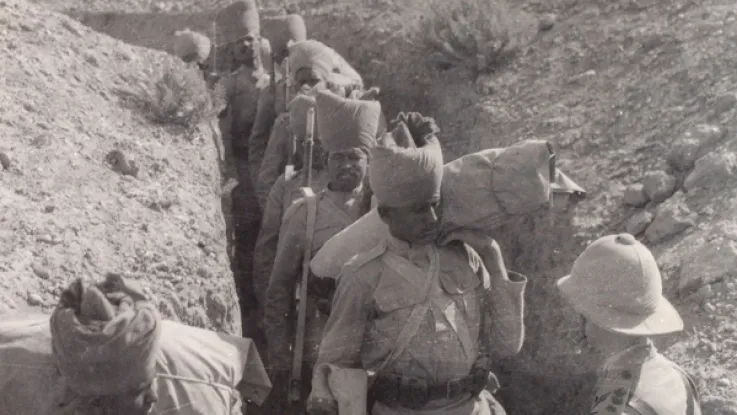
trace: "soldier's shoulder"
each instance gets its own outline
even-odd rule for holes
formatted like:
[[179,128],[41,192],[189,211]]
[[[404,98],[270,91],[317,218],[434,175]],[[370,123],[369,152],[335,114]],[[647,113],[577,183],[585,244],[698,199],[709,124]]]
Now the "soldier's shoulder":
[[343,275],[362,273],[366,271],[369,271],[374,268],[380,267],[381,259],[386,251],[386,243],[380,243],[373,248],[355,255],[344,264],[342,271]]
[[290,204],[290,205],[285,212],[284,217],[285,222],[289,220],[294,216],[298,214],[304,215],[305,209],[307,208],[308,198],[313,199],[317,202],[319,202],[322,196],[322,192],[317,193],[313,193],[306,195],[302,190],[302,188],[299,188],[300,193],[300,197]]

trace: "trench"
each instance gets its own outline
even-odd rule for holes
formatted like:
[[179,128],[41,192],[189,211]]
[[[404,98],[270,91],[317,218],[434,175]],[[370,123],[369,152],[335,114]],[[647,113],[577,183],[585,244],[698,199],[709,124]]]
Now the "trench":
[[[528,286],[526,294],[526,339],[521,353],[516,357],[495,363],[495,371],[502,386],[497,396],[509,414],[530,415],[567,415],[586,412],[594,382],[593,370],[598,362],[590,356],[573,352],[581,336],[578,318],[557,295],[555,281],[566,274],[583,247],[575,236],[573,221],[575,213],[573,209],[563,214],[546,212],[520,217],[496,231],[496,238],[502,247],[507,267],[528,277]],[[385,113],[390,120],[400,111],[416,111],[435,117],[442,130],[440,137],[447,161],[469,152],[484,148],[504,146],[510,143],[479,138],[478,131],[498,128],[479,124],[477,115],[469,106],[469,99],[476,96],[473,86],[461,73],[438,73],[422,65],[422,53],[398,39],[396,45],[374,40],[382,35],[373,32],[365,21],[327,14],[321,15],[305,15],[310,37],[323,41],[345,56],[363,75],[367,85],[379,86]],[[175,14],[140,13],[136,14],[92,13],[75,12],[70,15],[95,30],[131,44],[171,52],[170,38],[174,31],[187,28],[209,33],[213,13]],[[226,221],[233,222],[229,210],[231,201],[224,199],[223,208]]]

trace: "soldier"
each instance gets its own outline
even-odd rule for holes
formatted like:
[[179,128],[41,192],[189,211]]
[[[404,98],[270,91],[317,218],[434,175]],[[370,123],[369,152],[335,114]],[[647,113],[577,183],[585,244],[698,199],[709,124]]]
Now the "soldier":
[[[324,90],[318,92],[316,98],[319,136],[327,156],[326,167],[329,178],[327,188],[310,201],[304,198],[294,203],[285,214],[279,237],[277,252],[267,292],[264,320],[269,350],[270,377],[275,386],[269,398],[279,404],[286,400],[286,393],[292,360],[290,350],[292,322],[290,318],[296,284],[300,279],[306,241],[308,203],[316,203],[312,240],[311,256],[318,251],[324,242],[348,226],[368,211],[369,205],[365,197],[367,190],[364,184],[368,162],[368,151],[375,143],[382,108],[378,101],[349,100]],[[322,280],[310,276],[306,301],[307,307],[306,337],[305,341],[303,367],[305,373],[310,374],[329,309],[334,288],[334,280]],[[310,375],[304,377],[302,396],[307,397]],[[273,413],[285,413],[284,408]]]
[[[303,152],[297,151],[295,155],[295,166],[297,170],[293,176],[288,178],[281,174],[269,193],[254,253],[254,265],[253,276],[255,289],[260,305],[264,304],[273,265],[276,254],[278,239],[284,213],[290,205],[301,197],[300,188],[304,182],[305,164],[301,160]],[[315,97],[301,94],[296,96],[290,104],[290,132],[296,137],[299,149],[304,141],[306,124],[307,110],[315,107]],[[323,166],[323,153],[319,147],[319,139],[314,143],[318,145],[313,152],[312,169],[313,170],[311,187],[315,193],[321,192],[327,184],[329,176]]]
[[652,253],[629,233],[602,237],[588,246],[573,264],[570,275],[559,279],[558,287],[563,296],[584,319],[584,331],[588,344],[607,359],[600,370],[595,395],[590,414],[669,415],[697,415],[701,413],[698,394],[695,384],[682,368],[659,353],[649,337],[683,330],[683,323],[677,311],[663,295],[660,271]]
[[[335,51],[317,41],[310,40],[295,43],[289,49],[289,66],[292,83],[296,91],[300,91],[304,86],[313,87],[324,80],[331,90],[345,97],[350,90],[363,88],[363,81],[354,69]],[[262,209],[266,200],[267,195],[286,165],[292,148],[288,117],[286,113],[276,119],[267,143],[264,137],[258,138],[254,136],[251,140],[253,144],[263,143],[265,150],[262,163],[258,174],[257,189]]]
[[[494,389],[495,378],[489,369],[491,357],[517,354],[522,344],[522,298],[527,278],[505,270],[498,244],[487,237],[459,234],[439,243],[439,207],[443,162],[440,144],[427,124],[434,123],[431,119],[423,119],[416,126],[410,117],[407,125],[400,123],[391,136],[387,135],[371,152],[369,175],[371,186],[378,203],[379,214],[390,230],[390,234],[376,249],[357,255],[343,267],[335,296],[332,312],[326,325],[313,380],[313,392],[307,404],[312,414],[336,414],[336,398],[348,394],[357,395],[358,391],[332,390],[326,395],[320,386],[327,384],[322,367],[329,365],[335,373],[346,369],[360,374],[374,372],[371,393],[374,397],[371,414],[393,414],[460,415],[504,413],[487,388]],[[402,148],[395,144],[412,141],[418,147]],[[457,239],[469,241],[473,248]]]

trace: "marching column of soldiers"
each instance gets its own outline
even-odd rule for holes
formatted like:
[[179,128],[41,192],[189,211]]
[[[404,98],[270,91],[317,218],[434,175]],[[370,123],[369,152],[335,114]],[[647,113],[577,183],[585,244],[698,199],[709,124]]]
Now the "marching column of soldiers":
[[[216,80],[226,88],[228,106],[221,119],[221,132],[231,149],[238,184],[233,191],[233,268],[242,308],[244,336],[253,338],[266,362],[273,389],[264,407],[248,407],[248,413],[481,415],[506,413],[493,394],[499,386],[490,366],[493,360],[518,354],[524,340],[524,294],[527,278],[506,269],[498,243],[487,235],[465,230],[439,239],[440,191],[443,174],[443,156],[434,120],[417,113],[402,114],[389,124],[384,117],[376,88],[366,88],[360,75],[333,48],[309,38],[302,17],[294,14],[260,20],[254,0],[233,3],[218,14],[219,40],[225,74]],[[700,414],[698,393],[689,375],[657,351],[650,337],[683,330],[682,319],[662,294],[661,274],[650,251],[629,234],[604,236],[589,246],[573,264],[570,275],[558,281],[561,294],[581,316],[588,344],[605,357],[589,414]],[[345,264],[339,280],[318,278],[310,273],[309,261],[324,243],[376,207],[390,234],[376,249],[361,253]],[[209,79],[214,50],[202,35],[191,33],[196,53],[181,54],[184,60],[196,62]],[[269,22],[269,40],[261,34],[261,25]]]

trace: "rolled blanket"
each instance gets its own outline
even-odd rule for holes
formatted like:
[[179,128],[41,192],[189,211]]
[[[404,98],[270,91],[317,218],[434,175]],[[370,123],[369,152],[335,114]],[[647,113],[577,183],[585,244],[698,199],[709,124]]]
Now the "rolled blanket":
[[211,43],[209,38],[203,34],[186,29],[181,31],[176,31],[174,41],[174,54],[186,62],[194,61],[198,63],[204,63],[210,55],[211,49]]
[[81,396],[99,396],[116,395],[142,389],[151,383],[155,377],[156,359],[159,348],[161,325],[161,317],[155,306],[147,301],[141,292],[117,275],[109,274],[103,283],[91,285],[78,279],[63,292],[60,302],[50,319],[54,358],[61,373],[68,381],[69,389]]

